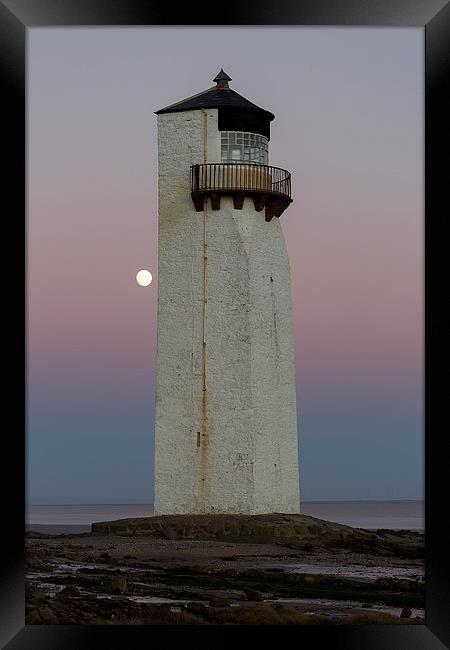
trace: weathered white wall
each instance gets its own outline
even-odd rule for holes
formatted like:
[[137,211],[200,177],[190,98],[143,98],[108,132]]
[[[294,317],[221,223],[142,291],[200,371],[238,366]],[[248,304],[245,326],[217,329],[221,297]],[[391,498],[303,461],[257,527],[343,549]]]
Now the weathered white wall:
[[[220,137],[215,109],[158,115],[159,174],[159,255],[155,481],[155,513],[207,512],[299,512],[299,490],[294,359],[288,258],[279,219],[265,222],[264,211],[256,213],[251,198],[245,198],[242,210],[234,210],[231,197],[222,197],[220,211],[213,211],[209,199],[206,206],[207,249],[204,245],[205,213],[195,211],[190,194],[190,164],[220,161]],[[203,391],[204,355],[203,343],[204,307],[204,253],[206,252],[206,391]],[[202,445],[196,446],[199,433]]]

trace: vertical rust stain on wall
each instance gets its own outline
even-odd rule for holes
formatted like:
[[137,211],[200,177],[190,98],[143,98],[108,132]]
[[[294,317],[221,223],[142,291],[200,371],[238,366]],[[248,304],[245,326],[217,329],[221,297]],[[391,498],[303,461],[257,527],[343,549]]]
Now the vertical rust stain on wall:
[[[202,513],[206,511],[207,472],[207,468],[209,437],[208,428],[207,399],[208,395],[207,386],[207,345],[206,340],[207,318],[207,263],[208,259],[207,248],[207,199],[205,196],[204,203],[204,209],[203,248],[204,252],[203,259],[203,281],[204,285],[203,300],[203,338],[202,342],[203,362],[203,371],[202,392],[200,408],[200,441],[198,473],[198,489],[197,508],[198,512]],[[204,162],[207,163],[207,111],[202,109],[203,114]]]
[[[205,374],[204,376],[204,385],[202,391],[200,418],[200,448],[199,452],[200,456],[199,460],[198,487],[198,510],[202,513],[206,511],[207,470],[208,450],[209,439],[208,432],[207,395],[208,395],[205,383]],[[204,343],[203,348],[204,360],[206,357],[206,343]]]
[[200,441],[198,473],[198,497],[197,508],[199,512],[206,512],[206,498],[207,484],[209,432],[208,429],[208,415],[207,411],[208,401],[207,376],[207,345],[206,341],[207,293],[207,276],[206,272],[207,264],[206,227],[207,207],[205,198],[204,219],[204,287],[203,310],[203,335],[202,350],[203,354],[202,383],[202,391],[200,409]]

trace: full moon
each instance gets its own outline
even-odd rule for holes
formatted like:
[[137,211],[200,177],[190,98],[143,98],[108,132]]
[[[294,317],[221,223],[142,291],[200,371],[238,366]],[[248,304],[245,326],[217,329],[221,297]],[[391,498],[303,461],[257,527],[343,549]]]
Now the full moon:
[[136,275],[136,279],[137,283],[141,286],[148,286],[152,281],[152,275],[148,270],[144,270],[144,269],[139,271]]

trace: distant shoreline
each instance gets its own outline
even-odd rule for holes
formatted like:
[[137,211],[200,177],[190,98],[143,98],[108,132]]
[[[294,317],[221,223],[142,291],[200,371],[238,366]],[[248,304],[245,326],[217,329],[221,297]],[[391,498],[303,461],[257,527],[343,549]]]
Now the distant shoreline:
[[[301,513],[319,519],[368,530],[425,530],[424,502],[411,500],[385,501],[333,501],[301,502]],[[27,529],[50,534],[84,533],[90,531],[91,523],[154,516],[153,504],[105,504],[63,505],[51,505],[27,506],[25,518]]]
[[[153,507],[153,502],[125,502],[121,503],[113,502],[109,503],[93,502],[91,503],[35,503],[25,504],[25,507],[29,508],[48,507],[107,507],[111,506],[116,507],[149,506]],[[425,499],[354,499],[335,500],[331,499],[327,500],[321,499],[319,500],[306,500],[301,502],[301,504],[326,504],[330,503],[337,504],[348,504],[353,503],[357,504],[368,503],[424,503]]]

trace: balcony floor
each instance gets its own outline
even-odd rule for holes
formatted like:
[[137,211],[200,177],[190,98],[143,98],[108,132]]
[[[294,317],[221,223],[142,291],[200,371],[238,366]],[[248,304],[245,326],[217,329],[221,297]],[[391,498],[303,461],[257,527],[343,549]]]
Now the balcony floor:
[[234,209],[242,209],[245,196],[252,198],[256,212],[262,211],[265,207],[265,221],[270,222],[274,216],[279,218],[286,208],[292,203],[292,199],[284,194],[275,192],[265,191],[234,190],[226,189],[215,190],[208,189],[192,191],[191,194],[197,213],[203,211],[205,198],[211,197],[212,210],[220,210],[220,204],[221,196],[231,196],[233,200]]

